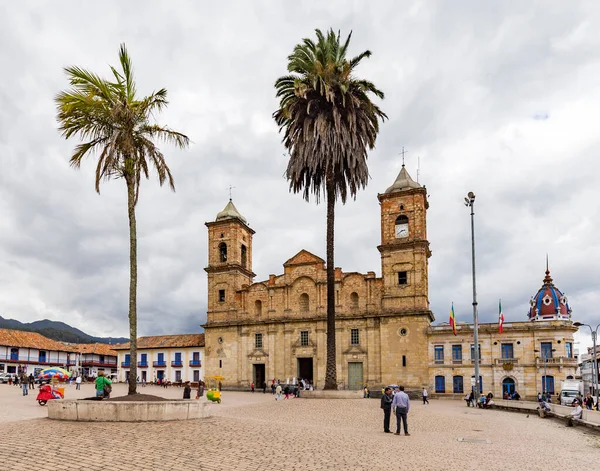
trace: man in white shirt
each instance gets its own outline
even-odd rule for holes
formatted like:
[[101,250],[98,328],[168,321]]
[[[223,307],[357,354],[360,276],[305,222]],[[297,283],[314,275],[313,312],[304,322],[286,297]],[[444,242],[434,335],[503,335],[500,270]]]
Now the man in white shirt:
[[428,397],[428,393],[426,389],[427,388],[423,388],[422,394],[423,402],[424,406],[425,404],[429,404]]
[[82,381],[81,375],[78,375],[76,379],[76,390],[80,390],[81,385]]
[[404,432],[405,436],[409,436],[408,430],[407,419],[407,415],[409,411],[410,407],[410,400],[408,396],[404,391],[404,386],[400,386],[399,391],[393,397],[392,405],[392,409],[395,410],[397,422],[397,429],[395,435],[400,435],[400,425],[402,421],[403,423]]

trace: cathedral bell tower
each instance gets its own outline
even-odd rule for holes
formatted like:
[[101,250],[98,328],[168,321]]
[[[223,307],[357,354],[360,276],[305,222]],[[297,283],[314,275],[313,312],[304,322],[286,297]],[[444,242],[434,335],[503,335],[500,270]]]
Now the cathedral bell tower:
[[208,266],[204,269],[208,274],[208,307],[207,320],[209,324],[214,321],[218,322],[227,320],[227,315],[229,311],[240,309],[240,301],[236,293],[245,285],[250,285],[255,275],[252,271],[252,238],[255,231],[250,228],[246,220],[238,211],[230,198],[225,208],[217,216],[214,222],[207,222],[208,232]]
[[429,309],[428,288],[428,259],[431,255],[426,229],[426,212],[429,206],[427,199],[427,190],[411,178],[403,164],[400,172],[394,183],[382,194],[378,195],[381,213],[381,245],[377,247],[381,255],[383,286],[384,284],[382,304],[383,311],[400,315],[426,315],[433,322],[433,315]]

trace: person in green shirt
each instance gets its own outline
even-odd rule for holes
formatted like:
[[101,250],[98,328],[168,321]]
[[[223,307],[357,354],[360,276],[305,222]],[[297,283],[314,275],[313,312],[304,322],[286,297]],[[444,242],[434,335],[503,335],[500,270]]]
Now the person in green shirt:
[[98,374],[98,376],[95,381],[96,397],[105,397],[105,386],[113,384],[112,383],[112,381],[108,379],[104,376],[104,372],[100,371]]

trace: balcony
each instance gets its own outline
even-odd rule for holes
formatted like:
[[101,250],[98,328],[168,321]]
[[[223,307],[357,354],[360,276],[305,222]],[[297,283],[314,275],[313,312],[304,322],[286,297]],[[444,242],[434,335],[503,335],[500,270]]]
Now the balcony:
[[130,362],[125,362],[125,361],[121,363],[121,367],[124,368],[130,368]]
[[166,363],[163,359],[163,361],[154,361],[153,363],[153,367],[166,367]]
[[175,360],[176,361],[172,361],[171,364],[172,367],[182,367],[184,362]]
[[516,365],[518,364],[518,358],[495,358],[495,364],[500,366],[509,364]]
[[536,359],[536,363],[540,366],[544,365],[545,362],[547,365],[568,366],[572,366],[577,367],[578,363],[576,358],[560,357],[554,357],[546,358],[537,356]]
[[10,354],[10,360],[13,361],[18,361],[19,359],[19,358],[18,354]]
[[105,367],[117,367],[117,363],[114,361],[108,362],[110,361],[99,362],[101,361],[93,361],[89,360],[91,361],[81,361],[81,366],[86,367],[94,366]]
[[201,367],[201,361],[199,360],[190,360],[189,362],[189,366],[192,367]]
[[145,368],[148,367],[148,362],[146,361],[142,361],[138,362],[137,366],[141,368]]
[[453,359],[452,362],[454,364],[462,364],[463,362],[463,360],[461,359]]

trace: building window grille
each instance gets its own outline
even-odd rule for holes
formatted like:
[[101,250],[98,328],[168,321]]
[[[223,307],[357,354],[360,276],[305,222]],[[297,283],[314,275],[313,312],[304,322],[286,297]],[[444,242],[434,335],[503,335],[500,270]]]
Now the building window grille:
[[260,349],[264,348],[263,347],[263,340],[262,333],[256,333],[255,336],[255,348]]
[[502,357],[504,359],[510,359],[514,358],[513,344],[511,343],[503,344],[501,345]]
[[435,363],[438,363],[443,364],[444,360],[444,347],[442,346],[435,346],[434,349],[434,359]]
[[351,345],[359,345],[360,343],[359,329],[354,328],[352,329],[351,330]]
[[542,358],[552,358],[552,342],[542,342],[541,344],[541,348]]
[[301,331],[300,334],[300,342],[301,346],[308,346],[309,342],[309,332],[307,331]]
[[452,345],[452,359],[454,363],[462,363],[462,345]]

